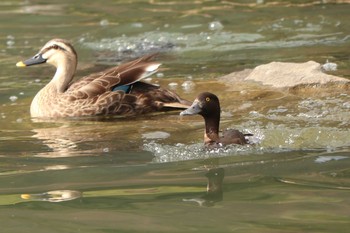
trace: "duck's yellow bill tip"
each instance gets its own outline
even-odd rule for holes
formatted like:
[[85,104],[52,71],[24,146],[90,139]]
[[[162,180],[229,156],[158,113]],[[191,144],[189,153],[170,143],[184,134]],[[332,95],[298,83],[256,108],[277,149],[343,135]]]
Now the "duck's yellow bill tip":
[[19,62],[17,62],[16,65],[18,67],[24,67],[27,65],[25,64],[21,61]]
[[23,194],[22,193],[21,198],[26,200],[30,199],[31,195],[29,194]]

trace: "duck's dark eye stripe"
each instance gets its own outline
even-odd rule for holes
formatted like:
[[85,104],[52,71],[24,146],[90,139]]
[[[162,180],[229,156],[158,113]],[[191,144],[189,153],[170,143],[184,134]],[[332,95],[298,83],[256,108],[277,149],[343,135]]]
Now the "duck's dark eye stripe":
[[55,44],[49,47],[50,48],[58,50],[62,50],[66,51],[66,49],[64,49],[64,48],[59,46]]
[[51,49],[60,50],[66,51],[67,50],[63,48],[55,44],[51,46],[46,48],[47,49],[44,49],[43,53],[44,53],[49,50]]

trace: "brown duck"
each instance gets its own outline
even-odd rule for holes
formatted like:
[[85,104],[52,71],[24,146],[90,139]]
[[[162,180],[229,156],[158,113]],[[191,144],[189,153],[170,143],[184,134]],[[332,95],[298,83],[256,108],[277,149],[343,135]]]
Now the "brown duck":
[[231,144],[238,144],[243,145],[249,143],[245,136],[252,136],[252,134],[244,134],[238,130],[232,129],[227,130],[223,131],[222,136],[219,135],[220,111],[220,105],[219,100],[217,96],[208,92],[204,92],[199,94],[190,107],[180,113],[181,116],[188,115],[192,115],[199,114],[204,118],[205,124],[204,142],[206,146],[223,146]]
[[93,73],[74,82],[72,81],[77,67],[77,53],[71,44],[65,40],[61,39],[53,39],[46,43],[39,53],[27,60],[19,62],[15,65],[21,67],[35,65],[44,63],[48,63],[56,67],[56,73],[50,82],[36,94],[31,104],[30,111],[32,117],[39,117],[43,118],[56,117],[72,117],[102,115],[117,115],[126,116],[135,115],[158,111],[164,111],[174,109],[184,109],[190,106],[190,102],[182,99],[176,94],[168,90],[152,84],[141,81],[143,79],[156,72],[161,63],[151,61],[154,55],[146,56],[97,73]]

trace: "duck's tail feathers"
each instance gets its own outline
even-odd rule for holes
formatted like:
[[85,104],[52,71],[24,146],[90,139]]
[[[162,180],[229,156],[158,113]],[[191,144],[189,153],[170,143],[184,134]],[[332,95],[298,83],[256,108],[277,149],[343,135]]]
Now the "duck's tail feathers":
[[187,100],[183,100],[180,102],[174,102],[168,103],[164,103],[163,107],[165,108],[180,109],[186,109],[191,106],[190,102],[186,101]]
[[157,72],[159,67],[162,64],[160,63],[150,63],[149,65],[144,68],[144,72],[139,79],[140,80],[144,79],[152,75]]

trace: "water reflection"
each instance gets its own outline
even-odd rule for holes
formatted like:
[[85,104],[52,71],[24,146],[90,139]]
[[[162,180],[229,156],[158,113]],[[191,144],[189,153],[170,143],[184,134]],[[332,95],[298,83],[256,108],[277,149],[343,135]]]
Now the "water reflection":
[[22,194],[21,197],[22,199],[30,201],[38,201],[57,202],[68,201],[76,199],[82,197],[82,193],[78,191],[72,190],[53,190],[55,191],[50,191],[42,193],[36,194]]
[[142,126],[142,121],[136,122],[127,119],[101,118],[87,119],[63,119],[59,121],[51,122],[43,122],[35,124],[32,130],[34,134],[32,137],[42,142],[42,144],[49,148],[34,155],[37,157],[47,157],[52,158],[82,156],[93,156],[112,153],[114,151],[140,150],[132,143],[141,139],[140,133],[143,129],[137,128]]
[[43,128],[33,129],[34,134],[33,137],[43,142],[43,144],[47,146],[51,150],[49,153],[45,152],[41,152],[35,155],[38,157],[70,157],[80,153],[78,149],[77,143],[83,138],[75,140],[74,133],[69,133],[72,132],[70,128],[62,127],[58,127],[56,128]]
[[[134,199],[136,197],[141,200],[147,196],[156,198],[159,196],[169,197],[174,195],[179,196],[189,195],[187,193],[195,193],[195,196],[203,192],[203,187],[198,187],[197,185],[187,186],[167,185],[169,186],[156,186],[128,188],[118,188],[94,190],[87,190],[83,191],[75,190],[57,190],[35,193],[27,193],[19,195],[21,199],[17,199],[16,203],[32,201],[57,202],[71,201],[80,198],[119,197],[130,198]],[[199,206],[203,206],[210,207],[223,200],[223,182],[225,173],[224,169],[220,167],[221,168],[210,168],[204,175],[207,179],[206,192],[197,197],[189,198],[183,198],[182,201],[187,202],[193,202],[198,203]],[[5,201],[9,195],[0,197],[1,204],[6,205]],[[197,178],[195,175],[192,180],[196,182]]]
[[223,200],[223,181],[225,173],[224,169],[222,168],[212,168],[204,175],[208,178],[207,183],[207,193],[197,198],[183,199],[183,201],[188,202],[194,202],[198,203],[199,206],[205,206],[207,207],[214,206],[216,202],[219,202]]
[[[94,140],[98,141],[99,137],[100,139],[102,134],[89,132],[84,130],[84,127],[75,127],[68,124],[64,124],[58,127],[42,128],[37,128],[32,130],[35,134],[32,136],[40,141],[50,149],[45,151],[40,152],[35,155],[37,157],[49,157],[51,158],[64,157],[83,156],[87,154],[93,155],[94,154],[103,152],[103,150],[107,150],[107,148],[87,148],[83,149],[79,147],[79,144],[83,142],[90,142]],[[93,128],[90,129],[93,130]]]

